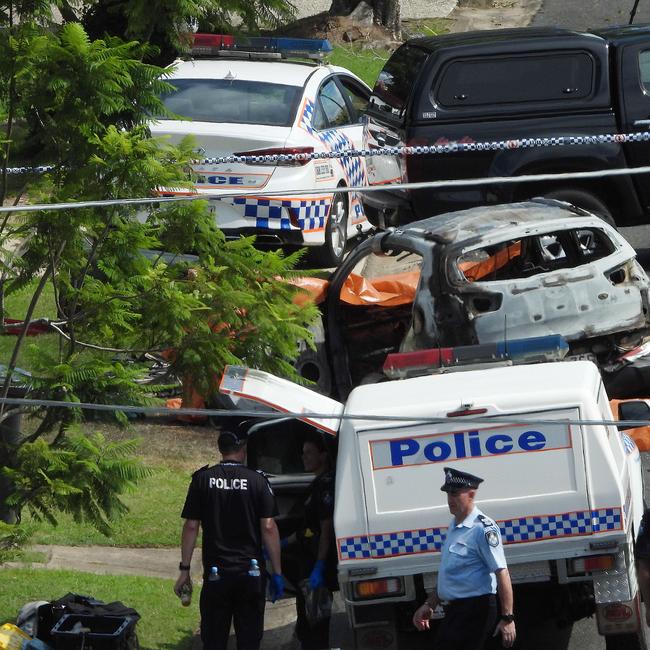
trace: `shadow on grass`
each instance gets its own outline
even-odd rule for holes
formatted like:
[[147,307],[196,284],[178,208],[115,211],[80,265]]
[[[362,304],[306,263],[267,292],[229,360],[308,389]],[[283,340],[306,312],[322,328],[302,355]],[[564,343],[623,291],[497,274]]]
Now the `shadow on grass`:
[[138,650],[202,650],[202,646],[199,635],[188,631],[181,639],[173,643],[161,643],[154,645],[140,645]]

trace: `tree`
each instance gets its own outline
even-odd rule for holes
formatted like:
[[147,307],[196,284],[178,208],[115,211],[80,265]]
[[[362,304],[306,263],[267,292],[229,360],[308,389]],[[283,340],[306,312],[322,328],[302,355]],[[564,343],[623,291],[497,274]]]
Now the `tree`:
[[[1,392],[6,397],[37,304],[50,286],[57,306],[50,323],[58,334],[59,346],[48,353],[38,341],[31,346],[33,374],[26,397],[114,404],[151,404],[153,398],[138,380],[147,369],[131,362],[135,355],[174,350],[170,371],[177,376],[189,375],[203,392],[214,390],[214,377],[226,363],[244,363],[288,376],[296,376],[290,361],[297,355],[298,340],[310,338],[307,327],[315,315],[315,307],[293,304],[297,289],[289,283],[300,254],[264,253],[254,248],[251,238],[226,243],[204,201],[163,204],[143,215],[130,205],[0,214],[0,248],[25,250],[21,255],[4,255],[0,276],[0,302],[25,287],[34,288],[21,331],[8,364]],[[0,88],[5,131],[0,194],[3,203],[27,195],[31,201],[50,203],[152,196],[157,187],[188,187],[192,141],[175,146],[151,138],[146,125],[151,116],[164,111],[158,96],[167,89],[164,70],[142,62],[150,47],[112,37],[92,41],[78,22],[52,28],[46,8],[7,3],[3,6],[7,22],[0,34]],[[31,429],[3,436],[1,425],[17,413],[2,403],[0,407],[0,473],[7,481],[0,489],[0,502],[52,521],[61,510],[107,531],[111,518],[124,510],[119,494],[147,472],[133,457],[134,444],[110,445],[100,436],[88,438],[77,428],[90,414],[74,408],[29,408]],[[26,151],[34,159],[55,165],[47,174],[27,176],[20,187],[12,187],[8,170]],[[182,253],[192,250],[196,256],[189,261]],[[113,416],[123,422],[126,416],[118,411]]]
[[263,28],[275,29],[295,17],[295,9],[289,0],[152,0],[95,0],[82,5],[81,11],[76,10],[72,4],[66,2],[65,15],[72,21],[81,20],[91,38],[101,38],[108,35],[137,40],[154,45],[157,50],[150,52],[150,62],[166,66],[180,53],[188,49],[187,33],[196,27],[200,31],[219,33],[232,33],[234,24],[250,33],[256,33]]
[[[401,37],[401,0],[362,0],[365,2],[372,7],[374,22],[387,28],[391,33],[394,39],[399,40]],[[329,10],[330,15],[348,15],[357,8],[361,0],[333,0]]]

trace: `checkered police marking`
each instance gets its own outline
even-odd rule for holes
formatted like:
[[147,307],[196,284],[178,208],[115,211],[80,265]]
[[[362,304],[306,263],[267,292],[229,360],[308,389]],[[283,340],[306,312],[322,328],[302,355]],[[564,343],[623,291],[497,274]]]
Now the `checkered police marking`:
[[324,197],[312,200],[308,199],[275,199],[243,196],[232,198],[232,205],[243,206],[243,216],[249,218],[255,218],[257,228],[288,230],[292,228],[290,215],[302,230],[316,229],[324,227],[326,216],[331,202],[329,198]]
[[[351,187],[367,186],[365,166],[359,156],[355,155],[354,143],[340,129],[330,129],[322,131],[315,131],[312,125],[312,121],[314,110],[314,103],[306,98],[299,122],[299,126],[316,138],[327,148],[329,153],[337,154],[342,167],[347,185]],[[354,193],[352,198],[361,200],[358,194]]]
[[636,449],[636,445],[633,439],[634,438],[623,432],[621,433],[624,449],[627,454],[632,454]]
[[[549,515],[525,517],[498,522],[504,544],[512,544],[524,542],[533,542],[564,537],[587,535],[622,529],[622,520],[621,507]],[[447,528],[434,528],[375,535],[338,538],[338,552],[340,560],[375,559],[427,552],[440,552],[446,536]]]
[[447,528],[431,528],[412,531],[406,531],[368,536],[361,536],[349,538],[343,538],[338,540],[340,559],[355,559],[391,557],[408,554],[427,552],[440,552]]

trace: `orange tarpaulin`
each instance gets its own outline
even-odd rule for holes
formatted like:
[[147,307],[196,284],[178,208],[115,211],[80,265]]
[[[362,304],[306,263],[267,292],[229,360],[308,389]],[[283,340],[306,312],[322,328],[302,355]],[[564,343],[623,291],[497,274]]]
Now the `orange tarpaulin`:
[[[625,433],[632,438],[640,451],[650,451],[650,426],[642,426],[625,430]],[[617,421],[619,418],[619,404],[631,401],[638,401],[639,398],[634,398],[630,399],[611,399],[610,404],[614,417]]]
[[463,262],[458,265],[461,270],[469,281],[476,281],[495,272],[504,266],[511,260],[521,255],[521,242],[515,242],[515,243],[500,251],[484,260],[472,262]]
[[[419,270],[381,276],[376,278],[369,279],[353,273],[346,278],[340,294],[340,299],[347,304],[356,305],[377,305],[389,307],[411,304],[414,299],[420,274]],[[311,298],[317,305],[324,301],[329,287],[329,281],[315,278],[297,278],[290,281],[295,285],[304,289],[311,295]],[[298,304],[302,304],[306,298],[306,294],[300,293],[294,301]]]

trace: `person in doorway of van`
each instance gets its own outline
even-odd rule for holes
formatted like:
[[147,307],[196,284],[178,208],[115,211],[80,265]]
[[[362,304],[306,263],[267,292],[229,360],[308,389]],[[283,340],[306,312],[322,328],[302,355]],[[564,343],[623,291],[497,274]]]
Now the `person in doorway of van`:
[[296,611],[297,615],[295,634],[301,645],[302,650],[316,650],[329,648],[329,616],[323,617],[316,621],[310,620],[307,612],[305,596],[299,585],[307,579],[310,590],[324,587],[331,591],[337,588],[337,561],[333,522],[335,475],[331,467],[330,457],[322,437],[315,433],[305,439],[302,449],[302,459],[305,471],[315,474],[304,503],[304,519],[299,530],[287,540],[283,540],[284,549],[282,556],[284,571],[287,578],[296,588]]
[[173,589],[179,597],[187,585],[191,585],[190,565],[199,530],[203,529],[202,552],[204,578],[200,596],[201,636],[204,650],[226,650],[232,620],[234,624],[238,650],[258,650],[264,632],[265,580],[263,543],[272,564],[271,591],[274,598],[281,597],[283,590],[280,556],[280,543],[278,529],[273,517],[277,514],[276,502],[270,485],[265,476],[245,466],[247,447],[247,432],[241,428],[233,431],[224,430],[219,434],[218,447],[222,455],[222,462],[212,467],[206,466],[193,474],[181,517],[185,519],[182,532],[180,574]]
[[637,571],[640,589],[645,605],[645,613],[646,625],[650,627],[650,509],[644,510],[635,546],[635,556],[637,563]]
[[[442,605],[445,615],[436,634],[435,650],[480,650],[494,629],[493,637],[501,633],[503,647],[509,648],[515,643],[516,635],[513,608],[513,592],[498,526],[478,509],[474,503],[476,491],[483,479],[445,466],[445,481],[441,489],[446,492],[449,509],[453,516],[442,549],[437,588],[415,612],[413,622],[418,631],[428,629],[431,616],[438,605]],[[495,630],[497,619],[496,592],[499,596],[501,615]]]

